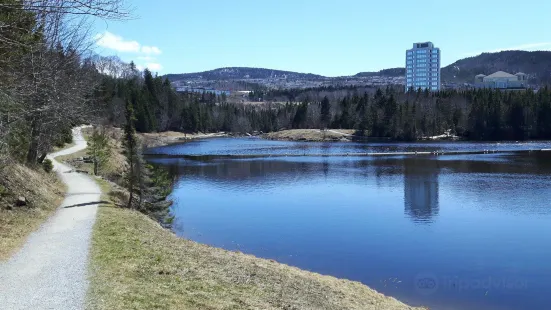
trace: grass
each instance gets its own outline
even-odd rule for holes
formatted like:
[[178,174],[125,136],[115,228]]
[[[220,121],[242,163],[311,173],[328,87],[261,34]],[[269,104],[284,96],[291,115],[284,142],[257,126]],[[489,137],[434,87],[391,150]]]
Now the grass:
[[[105,309],[296,309],[373,309],[382,310],[415,309],[383,295],[359,283],[321,275],[242,253],[223,250],[180,238],[139,212],[115,207],[113,204],[100,206],[93,231],[90,272],[91,286],[88,295],[88,310]],[[109,183],[101,179],[100,184],[105,194],[110,192]],[[103,200],[113,198],[105,196]]]
[[[14,253],[22,247],[30,233],[38,229],[41,224],[55,212],[62,201],[67,188],[62,183],[55,175],[55,173],[46,173],[39,166],[32,169],[26,166],[17,164],[14,164],[5,168],[0,175],[0,185],[2,189],[0,196],[0,261],[5,261]],[[15,206],[15,201],[20,195],[27,200],[27,206]]]
[[342,139],[346,139],[347,135],[354,134],[355,130],[337,129],[330,131],[326,131],[324,132],[318,129],[292,129],[290,130],[284,130],[265,134],[265,138],[276,140],[306,141],[337,141]]

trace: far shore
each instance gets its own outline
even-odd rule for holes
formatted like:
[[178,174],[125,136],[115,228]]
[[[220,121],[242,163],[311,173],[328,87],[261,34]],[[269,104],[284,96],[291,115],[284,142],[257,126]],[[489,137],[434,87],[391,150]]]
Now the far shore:
[[171,131],[165,131],[167,132],[149,133],[141,133],[139,134],[142,139],[144,145],[149,148],[153,147],[157,147],[171,144],[183,142],[196,139],[210,138],[219,137],[224,137],[229,135],[223,132],[215,133],[203,133],[199,132],[195,133],[190,133]]

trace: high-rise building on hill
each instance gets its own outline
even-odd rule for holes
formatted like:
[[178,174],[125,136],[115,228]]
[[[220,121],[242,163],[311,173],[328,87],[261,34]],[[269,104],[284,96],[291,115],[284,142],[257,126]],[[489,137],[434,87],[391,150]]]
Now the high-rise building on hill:
[[414,43],[413,48],[406,51],[406,91],[412,88],[416,90],[419,88],[424,89],[428,89],[432,91],[439,91],[441,82],[440,77],[440,67],[441,53],[439,48],[436,48],[432,42],[423,42],[421,43]]

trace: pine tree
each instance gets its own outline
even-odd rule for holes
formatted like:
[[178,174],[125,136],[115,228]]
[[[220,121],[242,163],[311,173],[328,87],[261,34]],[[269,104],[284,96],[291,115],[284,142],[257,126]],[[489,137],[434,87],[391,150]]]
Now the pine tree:
[[133,208],[133,204],[134,194],[139,185],[139,173],[138,169],[139,165],[138,150],[138,142],[136,137],[134,124],[135,120],[134,111],[131,103],[127,99],[125,116],[126,118],[126,123],[124,127],[124,141],[125,155],[127,159],[128,167],[126,175],[127,188],[129,192],[129,200],[127,206],[129,208]]
[[322,126],[324,130],[329,124],[331,118],[330,111],[331,106],[329,100],[327,96],[325,96],[321,102],[321,126]]
[[108,160],[110,155],[110,151],[108,138],[104,130],[99,130],[95,127],[94,130],[88,141],[87,155],[91,157],[93,164],[94,175],[98,175],[100,169],[105,165]]

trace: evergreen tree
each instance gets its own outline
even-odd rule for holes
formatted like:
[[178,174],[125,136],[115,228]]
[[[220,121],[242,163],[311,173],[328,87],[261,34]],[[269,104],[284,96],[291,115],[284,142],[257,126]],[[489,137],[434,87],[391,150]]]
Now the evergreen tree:
[[331,117],[330,111],[331,107],[329,100],[327,96],[325,96],[321,102],[321,124],[322,128],[326,128],[329,124]]
[[126,174],[127,187],[129,194],[129,199],[127,205],[128,208],[132,208],[136,205],[133,205],[134,195],[138,188],[140,181],[139,165],[138,144],[135,132],[135,126],[134,124],[135,120],[134,111],[131,103],[127,100],[125,113],[126,119],[126,123],[124,127],[124,146],[128,167]]
[[93,163],[93,169],[94,175],[98,175],[99,171],[107,162],[110,156],[110,148],[107,135],[104,130],[100,130],[95,127],[88,141],[87,153],[90,157]]

